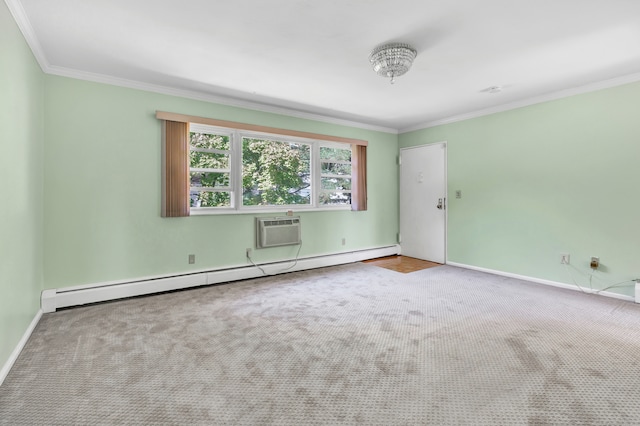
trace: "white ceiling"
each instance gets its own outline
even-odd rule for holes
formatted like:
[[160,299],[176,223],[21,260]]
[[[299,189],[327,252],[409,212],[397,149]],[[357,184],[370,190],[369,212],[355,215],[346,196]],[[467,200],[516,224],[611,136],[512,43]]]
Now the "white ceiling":
[[[640,0],[214,0],[6,0],[44,69],[51,73],[97,80],[110,78],[131,85],[194,94],[203,98],[228,99],[228,103],[259,107],[274,106],[396,130],[405,130],[529,102],[568,89],[640,80]],[[367,55],[376,45],[392,41],[407,42],[419,51],[412,69],[393,85],[372,71]],[[503,92],[492,94],[482,90],[495,85],[504,87]]]

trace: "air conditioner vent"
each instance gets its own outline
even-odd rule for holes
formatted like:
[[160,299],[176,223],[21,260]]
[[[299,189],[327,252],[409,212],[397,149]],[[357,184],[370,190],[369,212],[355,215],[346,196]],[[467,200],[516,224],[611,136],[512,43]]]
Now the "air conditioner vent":
[[299,217],[293,217],[279,218],[256,218],[256,248],[264,248],[289,245],[296,245],[301,243],[301,226]]
[[263,221],[263,225],[266,226],[287,225],[294,225],[299,223],[299,219],[297,218],[294,218],[290,219],[258,219]]

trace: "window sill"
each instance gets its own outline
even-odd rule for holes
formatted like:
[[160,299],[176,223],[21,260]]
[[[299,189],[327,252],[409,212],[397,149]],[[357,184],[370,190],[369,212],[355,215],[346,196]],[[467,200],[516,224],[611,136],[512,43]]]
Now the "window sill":
[[302,208],[299,207],[295,208],[288,208],[284,207],[283,209],[275,208],[269,208],[243,209],[239,210],[233,209],[203,208],[192,208],[190,211],[190,216],[222,215],[262,214],[271,214],[279,216],[286,216],[289,211],[293,212],[295,214],[303,212],[316,212],[323,211],[321,212],[340,211],[351,211],[351,206],[338,206],[334,207],[328,207],[320,208],[316,207]]

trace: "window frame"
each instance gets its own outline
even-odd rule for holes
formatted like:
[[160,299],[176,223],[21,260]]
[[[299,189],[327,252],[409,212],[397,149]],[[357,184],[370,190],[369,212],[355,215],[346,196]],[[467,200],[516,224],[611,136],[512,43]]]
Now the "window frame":
[[[208,214],[234,214],[253,213],[263,211],[269,213],[287,208],[308,211],[319,210],[323,211],[336,210],[366,211],[368,202],[367,189],[367,151],[368,141],[359,139],[250,124],[163,111],[156,111],[155,117],[161,121],[162,150],[161,169],[161,217],[191,217],[190,200],[190,142],[189,127],[194,124],[215,127],[230,131],[255,132],[262,134],[274,135],[277,140],[292,138],[315,141],[334,142],[350,145],[351,150],[352,176],[351,188],[352,194],[350,205],[324,205],[319,208],[316,199],[312,207],[299,204],[293,205],[259,206],[260,210],[239,209],[236,203],[233,208],[217,207],[195,208],[193,215]],[[241,167],[236,167],[237,173],[241,173]]]
[[[349,200],[350,200],[348,204],[341,204],[331,205],[333,204],[322,205],[323,207],[332,208],[342,206],[348,206],[351,210],[351,205],[353,197],[354,188],[353,187],[354,178],[353,161],[354,150],[352,145],[348,145],[350,153],[350,161],[335,160],[333,161],[323,161],[322,157],[319,150],[324,147],[334,149],[346,150],[345,144],[342,144],[334,142],[326,142],[326,141],[318,145],[317,153],[318,157],[317,170],[318,174],[317,187],[318,192],[317,197],[318,204],[320,204],[320,194],[333,192],[348,193],[350,194]],[[334,177],[338,179],[349,179],[351,184],[351,189],[347,191],[345,190],[324,190],[322,186],[322,177]],[[352,172],[348,175],[322,175],[322,163],[345,164],[349,164]]]
[[[194,207],[190,206],[190,212],[192,215],[195,209],[222,209],[233,210],[236,206],[235,202],[234,191],[235,180],[234,171],[234,159],[238,156],[234,149],[233,136],[233,132],[228,129],[221,128],[195,123],[190,123],[188,136],[189,146],[189,180],[193,169],[190,165],[190,154],[192,151],[191,142],[191,133],[197,133],[214,134],[218,136],[225,136],[229,138],[229,148],[228,152],[229,158],[228,162],[229,166],[229,170],[215,169],[200,169],[196,168],[196,170],[209,170],[208,173],[229,173],[229,187],[224,187],[212,188],[206,187],[207,192],[230,192],[230,207]],[[199,152],[209,152],[226,154],[228,150],[208,149],[203,149],[197,148]],[[192,188],[198,188],[189,185],[189,198],[190,200]],[[215,133],[207,133],[211,129],[215,129]]]
[[[351,202],[347,204],[320,204],[320,193],[322,192],[320,147],[348,149],[353,153],[353,145],[330,141],[247,130],[234,129],[204,124],[193,123],[190,127],[189,134],[198,128],[197,133],[206,133],[229,137],[230,145],[230,179],[231,207],[190,207],[190,215],[241,214],[266,213],[276,211],[288,210],[305,211],[321,211],[352,210]],[[244,138],[261,139],[276,142],[302,144],[310,146],[310,161],[311,199],[309,204],[299,204],[265,205],[253,206],[243,204],[243,162],[242,147]],[[353,169],[352,174],[343,176],[353,181]],[[188,151],[191,152],[191,144]]]

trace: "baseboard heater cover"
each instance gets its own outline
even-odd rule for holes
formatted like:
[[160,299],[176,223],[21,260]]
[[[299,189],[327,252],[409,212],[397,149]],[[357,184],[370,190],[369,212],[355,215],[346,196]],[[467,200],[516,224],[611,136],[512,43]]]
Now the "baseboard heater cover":
[[[134,280],[126,282],[75,286],[66,288],[43,290],[41,298],[41,308],[44,313],[55,312],[57,308],[62,308],[169,291],[260,277],[265,275],[261,270],[252,265],[223,269],[148,279]],[[260,265],[267,275],[271,275],[357,262],[369,259],[399,254],[401,248],[397,245],[340,253],[323,255],[299,259],[292,268],[292,260],[279,261]]]

